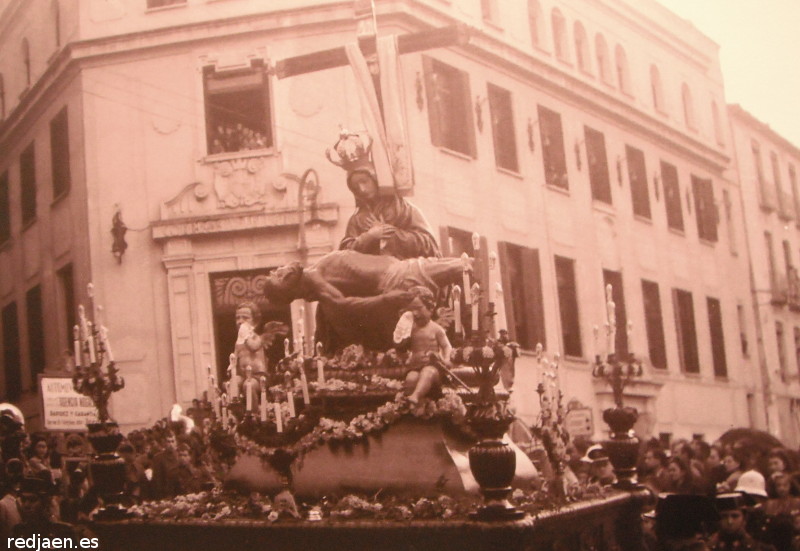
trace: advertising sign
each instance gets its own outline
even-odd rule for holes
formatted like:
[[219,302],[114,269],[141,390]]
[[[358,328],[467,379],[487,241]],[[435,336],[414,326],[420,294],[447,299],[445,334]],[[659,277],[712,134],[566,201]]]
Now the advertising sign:
[[90,398],[79,394],[73,390],[71,377],[64,377],[40,375],[39,382],[42,407],[43,422],[45,430],[62,431],[86,431],[86,423],[98,422],[97,411]]
[[583,407],[567,411],[565,418],[565,422],[566,430],[572,438],[583,436],[591,437],[594,433],[592,409]]

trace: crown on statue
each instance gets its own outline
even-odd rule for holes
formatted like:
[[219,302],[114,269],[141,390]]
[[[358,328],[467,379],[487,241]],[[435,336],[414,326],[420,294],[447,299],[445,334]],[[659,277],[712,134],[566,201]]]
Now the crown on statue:
[[[375,175],[375,169],[371,159],[372,138],[366,133],[361,134],[342,129],[339,134],[339,138],[332,148],[326,149],[326,156],[331,163],[343,169],[349,174],[359,170],[363,170]],[[337,158],[333,157],[334,151]]]

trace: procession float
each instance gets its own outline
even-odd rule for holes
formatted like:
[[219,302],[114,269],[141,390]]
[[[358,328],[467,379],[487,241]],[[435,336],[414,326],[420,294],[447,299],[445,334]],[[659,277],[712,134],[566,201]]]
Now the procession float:
[[[115,365],[106,327],[97,319],[99,308],[80,309],[75,330],[74,390],[94,400],[100,421],[87,427],[95,452],[89,472],[102,501],[91,522],[105,549],[438,549],[640,549],[639,517],[650,495],[635,482],[638,441],[632,432],[637,410],[623,406],[623,387],[642,370],[634,357],[617,357],[612,347],[595,361],[593,376],[609,381],[617,405],[603,413],[611,434],[604,444],[617,475],[614,485],[579,487],[564,479],[567,443],[557,355],[548,358],[540,347],[536,352],[542,374],[539,418],[531,429],[544,453],[537,464],[507,436],[516,416],[510,404],[518,347],[497,323],[491,274],[497,269],[495,255],[467,257],[443,258],[422,214],[401,196],[413,174],[402,136],[380,112],[392,108],[393,94],[375,95],[390,70],[382,65],[377,76],[356,47],[344,48],[358,80],[368,133],[342,132],[327,158],[345,171],[357,205],[339,249],[309,263],[307,259],[271,271],[264,292],[271,304],[298,301],[300,314],[291,329],[279,323],[260,329],[258,306],[241,303],[237,311],[238,335],[226,370],[208,369],[208,387],[187,416],[177,404],[163,425],[200,440],[221,474],[219,483],[202,491],[165,500],[131,504],[124,497],[125,465],[115,451],[123,436],[109,415],[108,398],[125,384]],[[450,34],[425,32],[415,47],[413,38],[389,44],[393,54],[440,45]],[[278,64],[278,76],[292,76],[307,62],[301,57]],[[614,305],[608,288],[607,342],[614,343]],[[264,355],[265,344],[283,341],[283,356],[275,360]],[[305,308],[315,309],[314,331],[304,328]],[[372,37],[372,47],[383,60],[387,43]],[[476,233],[472,244],[476,254],[485,243]]]

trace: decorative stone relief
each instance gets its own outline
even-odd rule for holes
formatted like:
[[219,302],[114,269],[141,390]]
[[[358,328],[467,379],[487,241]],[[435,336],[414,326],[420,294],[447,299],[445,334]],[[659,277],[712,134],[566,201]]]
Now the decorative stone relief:
[[264,160],[259,156],[226,160],[210,163],[214,171],[214,188],[217,195],[219,208],[234,208],[245,206],[262,205],[266,203],[266,182],[263,178],[259,178],[259,174],[264,166]]

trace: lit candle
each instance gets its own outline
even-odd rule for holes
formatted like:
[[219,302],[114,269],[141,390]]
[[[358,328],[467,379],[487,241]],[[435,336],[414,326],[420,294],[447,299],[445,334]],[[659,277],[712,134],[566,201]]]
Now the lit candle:
[[228,411],[227,407],[228,403],[227,395],[223,393],[222,398],[222,422],[223,426],[227,431],[228,425]]
[[266,422],[267,418],[267,405],[268,407],[267,398],[267,383],[266,378],[262,376],[260,379],[261,385],[261,391],[260,414],[260,418],[262,422]]
[[469,268],[469,258],[466,253],[462,253],[461,258],[463,267],[463,271],[462,275],[463,283],[464,300],[467,305],[471,304],[472,300],[471,299],[470,289],[471,289],[470,283]]
[[101,341],[103,344],[108,362],[114,362],[113,354],[110,346],[110,342],[108,338],[108,331],[105,326],[101,325],[100,328],[100,333]]
[[289,411],[289,415],[292,419],[296,416],[296,412],[295,407],[293,391],[289,390],[287,392],[287,398]]
[[302,304],[298,309],[297,336],[297,341],[295,346],[295,350],[299,353],[300,358],[302,358],[304,354],[304,324],[305,310]]
[[229,365],[227,369],[229,376],[229,389],[228,393],[231,400],[232,400],[240,395],[239,386],[239,380],[238,376],[236,372],[236,355],[232,353],[229,356]]
[[86,339],[88,335],[87,319],[86,319],[84,306],[81,303],[78,308],[79,316],[79,321],[81,333],[81,338]]
[[501,282],[497,281],[494,286],[495,290],[495,301],[496,323],[498,328],[508,330],[505,312],[505,307],[503,294],[504,292]]
[[281,408],[279,400],[273,403],[275,417],[276,427],[278,433],[283,433],[283,425]]
[[284,339],[284,356],[286,357],[290,356],[291,352],[290,347],[290,341],[288,337]]
[[480,286],[477,282],[472,285],[472,296],[473,300],[471,305],[472,313],[472,331],[478,331],[480,322],[480,314],[479,309],[480,303],[479,296],[480,290]]
[[455,330],[456,334],[463,334],[462,318],[461,313],[461,289],[458,285],[454,285],[452,290],[453,306],[454,314]]
[[633,346],[632,335],[633,325],[632,321],[628,320],[626,326],[626,332],[628,345],[628,349],[631,354],[633,350]]
[[89,352],[89,357],[90,365],[96,364],[96,352],[94,334],[94,329],[93,325],[91,321],[87,321],[87,326],[88,332],[87,341]]
[[322,357],[322,343],[317,341],[316,348],[316,356],[317,378],[317,382],[320,388],[325,384],[324,367],[324,360]]
[[78,325],[73,326],[74,361],[76,369],[81,368],[82,360],[82,353],[80,339],[80,330]]
[[606,303],[607,315],[608,337],[608,354],[614,354],[615,352],[616,318],[615,313],[615,304],[612,299],[612,285],[608,284],[606,287],[606,297],[607,301]]
[[305,373],[303,364],[301,362],[300,373],[301,387],[302,389],[303,401],[306,406],[310,405],[310,398],[308,385],[307,378]]
[[[246,411],[253,411],[254,407],[256,389],[255,388],[257,384],[255,380],[252,376],[248,376],[244,382],[245,406]],[[249,365],[248,368],[248,372],[250,373],[252,369]]]

